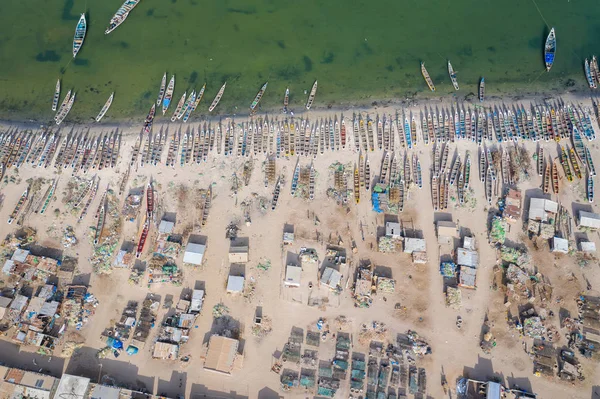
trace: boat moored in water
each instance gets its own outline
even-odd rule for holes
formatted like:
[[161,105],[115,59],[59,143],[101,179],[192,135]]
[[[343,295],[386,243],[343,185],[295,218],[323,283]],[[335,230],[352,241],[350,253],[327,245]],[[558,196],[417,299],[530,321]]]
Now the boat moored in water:
[[255,98],[251,104],[250,107],[251,111],[253,111],[254,112],[266,90],[268,83],[268,81],[264,83],[264,84],[259,91],[255,97]]
[[485,89],[485,81],[483,76],[480,81],[479,88],[479,101],[482,102],[484,101]]
[[117,11],[111,19],[108,27],[105,31],[105,34],[109,34],[125,21],[131,11],[136,7],[140,0],[126,0],[122,5]]
[[58,79],[56,84],[55,91],[53,98],[52,105],[52,111],[56,111],[60,97],[60,92],[61,88],[60,79]]
[[175,80],[175,75],[172,75],[172,76],[166,90],[163,101],[162,102],[162,111],[163,115],[165,114],[169,107],[171,102],[174,90]]
[[85,13],[83,13],[80,18],[76,27],[73,42],[73,49],[72,47],[73,54],[73,58],[75,58],[77,54],[80,50],[83,44],[85,37],[87,29],[87,24],[85,16]]
[[429,88],[432,92],[435,92],[435,87],[431,78],[428,72],[425,67],[423,62],[421,62],[421,72]]
[[308,110],[310,110],[315,98],[317,89],[317,80],[315,80],[315,81],[310,92],[309,97],[307,101],[306,108]]
[[163,100],[165,94],[166,86],[167,73],[165,72],[161,81],[161,83],[158,96],[157,99],[156,105],[159,106]]
[[555,59],[556,45],[556,41],[555,30],[556,29],[552,28],[549,33],[546,40],[544,50],[544,56],[546,71],[550,71]]
[[104,105],[100,112],[97,116],[96,118],[96,122],[100,122],[100,121],[104,116],[110,107],[112,103],[114,96],[114,91],[110,96],[107,101]]
[[448,71],[450,78],[455,90],[459,90],[459,86],[457,80],[456,74],[450,62],[450,61],[447,62],[448,70]]
[[216,107],[220,101],[226,87],[226,81],[222,86],[211,104],[209,108],[209,112],[212,112]]

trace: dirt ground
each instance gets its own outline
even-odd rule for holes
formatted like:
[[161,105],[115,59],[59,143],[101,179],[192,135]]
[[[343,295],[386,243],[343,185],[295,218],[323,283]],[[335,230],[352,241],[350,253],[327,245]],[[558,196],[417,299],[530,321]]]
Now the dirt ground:
[[[361,325],[379,321],[387,324],[389,340],[411,328],[429,341],[434,353],[419,364],[428,371],[428,395],[433,398],[445,397],[438,379],[443,371],[453,389],[456,378],[464,374],[480,379],[502,376],[506,384],[531,389],[543,398],[590,398],[593,385],[600,381],[600,369],[584,360],[587,380],[573,384],[534,376],[532,361],[523,349],[524,338],[506,323],[503,288],[493,288],[496,252],[487,241],[488,208],[483,185],[478,178],[477,145],[463,142],[449,145],[463,155],[469,150],[473,159],[471,185],[475,206],[459,206],[452,193],[448,211],[433,212],[429,183],[433,147],[421,144],[410,152],[418,154],[423,170],[424,189],[411,188],[404,211],[396,217],[427,241],[428,264],[414,265],[406,253],[386,254],[377,252],[377,237],[388,216],[375,213],[364,188],[358,206],[351,200],[343,207],[327,197],[327,189],[333,186],[333,174],[328,167],[336,162],[352,165],[358,160],[350,130],[347,149],[318,156],[313,162],[317,173],[314,201],[290,196],[291,177],[298,157],[278,158],[275,165],[285,182],[276,210],[271,211],[272,185],[265,187],[262,166],[265,155],[253,156],[254,167],[247,187],[241,181],[245,161],[251,158],[210,154],[207,162],[172,168],[161,165],[132,169],[127,189],[143,187],[152,177],[157,197],[157,223],[165,212],[175,214],[175,234],[198,234],[207,238],[207,250],[203,267],[184,266],[182,286],[166,284],[147,285],[147,276],[137,285],[128,282],[130,270],[114,269],[109,275],[96,275],[89,260],[93,252],[90,227],[96,223],[93,214],[107,185],[116,190],[128,165],[137,129],[125,128],[117,168],[92,172],[100,178],[100,188],[89,213],[80,223],[77,216],[68,212],[63,201],[72,170],[20,168],[16,183],[0,184],[4,198],[0,213],[0,220],[6,220],[31,177],[60,178],[56,199],[44,215],[29,213],[23,223],[36,228],[43,245],[61,247],[62,228],[71,224],[80,243],[64,250],[64,254],[79,258],[77,273],[101,303],[92,319],[76,336],[84,344],[71,358],[61,361],[54,359],[45,367],[55,373],[63,371],[92,377],[107,376],[117,383],[175,397],[273,397],[270,389],[286,397],[307,397],[300,388],[284,393],[279,389],[279,376],[270,371],[274,354],[281,351],[293,327],[312,329],[319,318],[331,320],[343,314],[351,323],[350,332],[356,335]],[[129,300],[142,301],[150,291],[163,299],[170,294],[177,300],[184,288],[206,287],[205,306],[180,354],[192,357],[189,362],[156,360],[151,357],[152,337],[137,355],[98,360],[94,354],[105,345],[100,333],[118,318]],[[475,236],[480,261],[476,290],[463,289],[463,304],[460,310],[446,308],[443,281],[439,273],[440,250],[434,226],[437,220],[452,220]],[[523,234],[520,220],[512,225],[508,240],[528,247],[535,266],[551,283],[554,289],[550,310],[565,307],[576,313],[575,297],[590,286],[600,290],[599,263],[581,268],[572,255],[553,255],[545,245],[536,249]],[[203,348],[213,327],[212,307],[222,301],[230,310],[230,316],[240,324],[244,360],[242,370],[236,370],[231,377],[203,371]],[[323,260],[327,243],[338,245],[340,239],[350,258],[343,279],[344,290],[339,296],[318,287],[317,266],[304,266],[300,288],[284,288],[283,280],[288,252],[297,253],[303,247],[315,248]],[[375,297],[370,309],[355,308],[350,291],[354,268],[364,259],[388,268],[396,282],[396,293]],[[225,288],[230,266],[228,259],[229,241],[225,235],[226,227],[235,220],[240,228],[237,236],[249,239],[250,261],[239,268],[248,282],[256,283],[254,292],[248,296],[227,294]],[[577,182],[561,185],[560,195],[551,195],[571,212],[580,204],[587,205]],[[489,356],[479,349],[482,324],[487,314],[498,344]],[[207,223],[201,227],[201,215],[195,203],[196,189],[212,189],[212,201]],[[119,241],[138,241],[144,210],[133,221],[123,220]],[[260,339],[252,335],[253,318],[257,307],[271,320],[273,331]],[[528,181],[518,183],[527,209],[529,197],[539,191],[541,180],[533,170]],[[4,363],[18,365],[25,360],[6,343],[0,344],[6,348]],[[291,246],[282,246],[284,226],[292,224],[297,239]],[[158,229],[154,223],[141,260],[148,260]],[[382,150],[368,153],[373,171],[378,171],[383,157]],[[327,306],[307,306],[309,299],[321,296],[328,299]],[[596,161],[600,165],[598,144],[588,143]],[[231,189],[234,171],[241,182],[236,194]],[[268,271],[256,267],[267,259],[272,263]],[[555,158],[555,143],[542,143]],[[367,352],[367,348],[354,340],[354,351]],[[2,234],[12,232],[17,226],[3,224]],[[161,306],[156,322],[162,321],[168,311]],[[247,202],[251,223],[247,223],[242,204]],[[300,156],[300,165],[308,167],[312,159]],[[174,125],[155,125],[154,129],[168,128],[171,136]],[[586,237],[600,246],[597,232]],[[525,143],[530,155],[535,151],[535,143]],[[455,326],[459,314],[464,321],[461,330]],[[348,397],[346,385],[336,397]],[[395,112],[395,110],[370,110],[371,116],[378,112]],[[266,210],[258,205],[263,196],[266,200]],[[314,112],[310,117],[334,115]],[[125,193],[117,198],[121,209]],[[351,243],[356,242],[357,253],[351,251]],[[396,141],[397,155],[404,152]],[[176,261],[182,266],[183,250]],[[348,188],[353,184],[349,169]],[[395,310],[396,303],[407,309]],[[14,167],[6,175],[16,175]],[[567,344],[562,335],[560,345]]]

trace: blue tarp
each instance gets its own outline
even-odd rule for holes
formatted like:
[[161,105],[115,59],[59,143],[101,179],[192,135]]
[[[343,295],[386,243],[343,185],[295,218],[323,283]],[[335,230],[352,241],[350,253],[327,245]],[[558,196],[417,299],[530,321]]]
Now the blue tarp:
[[126,351],[128,355],[133,355],[137,354],[139,350],[136,346],[130,345],[129,344]]
[[372,195],[373,210],[378,213],[382,213],[383,211],[380,207],[379,197],[379,193],[373,192]]

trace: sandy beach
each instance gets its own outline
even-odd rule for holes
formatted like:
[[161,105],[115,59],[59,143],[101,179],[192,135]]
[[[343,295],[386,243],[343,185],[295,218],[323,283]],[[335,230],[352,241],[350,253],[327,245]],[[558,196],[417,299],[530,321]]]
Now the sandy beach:
[[[425,106],[450,108],[452,104],[445,100],[405,107],[379,107],[367,110],[343,110],[348,130],[346,148],[312,156],[283,156],[274,161],[282,186],[275,210],[271,210],[274,184],[265,184],[266,155],[260,153],[242,157],[212,150],[205,161],[180,166],[179,158],[173,167],[164,165],[173,132],[199,128],[198,123],[155,123],[153,133],[164,131],[168,140],[157,165],[132,166],[124,192],[118,195],[142,124],[133,126],[61,125],[60,133],[87,132],[92,137],[117,129],[122,135],[116,166],[73,174],[73,168],[34,168],[29,164],[7,170],[1,184],[0,222],[5,236],[20,227],[6,222],[31,179],[45,179],[37,198],[38,202],[52,178],[59,178],[55,198],[44,214],[26,212],[21,225],[35,228],[39,245],[62,250],[62,255],[77,258],[76,280],[88,284],[100,305],[82,330],[68,332],[62,343],[71,340],[84,344],[68,359],[37,360],[54,375],[66,372],[87,376],[95,380],[107,376],[115,383],[169,396],[236,398],[308,397],[316,395],[301,388],[281,391],[278,375],[270,370],[294,327],[313,331],[321,317],[333,327],[338,316],[346,317],[341,331],[351,335],[353,352],[369,354],[369,346],[359,339],[364,324],[385,323],[385,340],[394,343],[397,335],[413,329],[429,342],[433,353],[415,361],[427,371],[427,393],[422,397],[445,398],[439,378],[444,373],[452,391],[459,376],[485,380],[499,376],[507,386],[517,386],[537,393],[539,398],[590,398],[600,394],[600,371],[595,360],[579,357],[586,380],[572,383],[533,374],[533,361],[525,349],[533,342],[507,323],[507,311],[514,312],[519,303],[508,297],[505,287],[497,285],[498,250],[488,243],[489,213],[497,211],[496,197],[490,207],[479,175],[478,144],[464,140],[448,144],[451,156],[472,154],[471,181],[465,204],[459,204],[455,185],[450,188],[448,209],[435,211],[432,206],[431,182],[433,165],[433,144],[423,144],[419,116]],[[540,145],[551,159],[558,157],[556,141],[502,143],[501,147],[527,150],[533,171],[508,187],[498,180],[496,191],[499,195],[510,186],[522,191],[522,219],[508,225],[507,244],[526,249],[532,261],[528,266],[552,286],[551,300],[541,304],[538,297],[533,305],[555,314],[546,318],[545,325],[555,327],[560,334],[553,346],[561,349],[569,341],[559,323],[560,308],[577,315],[576,299],[580,293],[599,295],[600,275],[597,259],[581,267],[575,244],[584,237],[600,246],[598,231],[584,233],[576,228],[568,239],[574,249],[567,254],[552,254],[547,240],[527,238],[525,221],[530,198],[543,197],[558,202],[575,220],[577,210],[595,210],[597,206],[586,201],[585,177],[568,183],[561,172],[560,194],[544,194],[533,156]],[[351,195],[346,204],[339,204],[331,194],[336,166],[345,165],[348,192],[352,192],[352,170],[359,157],[354,145],[351,118],[353,111],[372,118],[404,111],[417,116],[418,142],[413,149],[402,149],[397,137],[393,151],[397,157],[417,155],[422,169],[423,188],[410,184],[403,211],[394,215],[374,212],[370,192],[361,187],[361,199],[357,205]],[[155,190],[155,215],[141,261],[149,261],[156,246],[159,222],[165,214],[175,222],[173,233],[184,236],[182,251],[174,259],[183,272],[181,284],[149,284],[147,272],[136,285],[130,282],[131,269],[112,267],[109,273],[98,274],[94,262],[94,214],[108,185],[113,191],[108,200],[115,206],[99,242],[112,235],[118,251],[124,241],[137,243],[144,224],[144,205],[130,219],[120,216],[129,190],[143,190],[151,179]],[[437,221],[453,221],[461,228],[461,237],[473,236],[479,256],[476,289],[462,289],[461,309],[447,308],[444,282],[439,273],[440,260],[456,249],[439,244],[435,226]],[[95,354],[106,345],[100,334],[118,319],[129,300],[143,301],[149,292],[162,300],[150,339],[138,354],[98,359]],[[179,355],[189,355],[190,361],[152,359],[151,347],[160,323],[174,310],[161,306],[166,297],[180,298],[182,290],[202,286],[206,293],[203,309]],[[230,376],[203,370],[203,348],[214,329],[213,307],[222,302],[239,329],[244,364]],[[305,247],[315,249],[321,262],[326,257],[326,245],[342,246],[348,254],[347,266],[343,268],[340,294],[319,285],[319,270],[316,264],[303,265],[300,287],[291,289],[283,284],[288,258]],[[394,294],[375,295],[369,309],[356,307],[351,294],[355,273],[362,261],[388,270],[396,284]],[[379,253],[377,244],[387,221],[396,218],[412,235],[426,240],[428,263],[414,264],[409,253]],[[83,220],[69,206],[74,176],[89,179],[94,175],[99,178],[99,190]],[[249,239],[249,262],[231,266],[228,257],[230,243],[225,230],[233,221],[239,228],[238,237]],[[289,192],[296,163],[306,170],[313,164],[316,172],[314,200],[305,199],[305,186],[296,197]],[[190,234],[205,238],[207,250],[201,267],[183,265],[183,252]],[[4,364],[31,367],[12,347],[9,334],[0,345],[5,350]],[[487,317],[497,343],[489,355],[480,349],[482,325]],[[254,318],[257,306],[270,321],[273,331],[260,337],[253,335]],[[225,292],[229,273],[244,274],[246,290],[242,296]],[[385,151],[377,149],[367,152],[371,165],[371,177],[378,176]],[[213,196],[207,218],[203,226],[199,193],[210,188]],[[341,115],[341,111],[318,110],[295,116],[312,121]],[[319,361],[332,359],[335,339],[329,336],[318,348]],[[62,242],[65,226],[72,226],[78,244],[65,248]],[[596,164],[600,166],[600,150],[596,141],[584,140]],[[291,245],[282,245],[283,231],[293,225],[295,239]],[[33,126],[0,124],[0,131],[30,129],[35,131]],[[336,398],[350,397],[348,381],[343,380]],[[565,96],[560,100],[592,107],[589,100]],[[486,149],[499,150],[499,143],[485,141]],[[283,367],[301,371],[299,365],[287,363]],[[463,319],[461,329],[456,326],[457,315]],[[600,132],[596,119],[592,118],[595,131]],[[22,351],[35,352],[35,348],[22,347]],[[111,264],[117,254],[107,255]],[[529,99],[518,102],[528,107]],[[246,120],[235,118],[236,125]],[[262,267],[268,259],[270,268]]]

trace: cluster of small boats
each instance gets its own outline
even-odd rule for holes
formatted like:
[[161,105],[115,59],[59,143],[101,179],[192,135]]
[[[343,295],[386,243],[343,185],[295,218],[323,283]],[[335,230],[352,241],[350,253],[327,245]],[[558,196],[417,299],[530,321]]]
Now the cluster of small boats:
[[510,142],[516,142],[520,140],[543,141],[558,141],[571,137],[574,129],[578,129],[589,140],[595,140],[596,135],[592,122],[593,111],[580,105],[559,103],[532,104],[527,108],[520,104],[495,106],[487,108],[479,107],[471,108],[458,105],[449,109],[427,107],[420,113],[420,135],[412,131],[411,126],[416,126],[414,114],[410,116],[410,125],[406,116],[404,124],[397,123],[399,132],[404,125],[404,134],[399,134],[400,141],[403,146],[410,148],[420,141],[425,144],[466,140],[482,145],[485,141]]
[[[54,120],[57,125],[60,125],[72,109],[75,99],[76,94],[69,90],[63,100],[54,117]],[[60,99],[60,80],[58,80],[53,100],[52,107],[54,111]]]
[[596,56],[592,56],[591,62],[586,57],[584,64],[584,68],[586,79],[588,83],[590,88],[595,89],[600,85],[600,72]]
[[121,140],[121,133],[107,133],[96,136],[91,135],[88,131],[63,135],[59,132],[44,131],[40,134],[29,131],[23,131],[13,130],[0,135],[0,165],[7,170],[13,166],[31,165],[32,168],[47,168],[53,165],[57,168],[72,168],[73,172],[80,171],[86,173],[91,169],[115,168],[117,162]]

